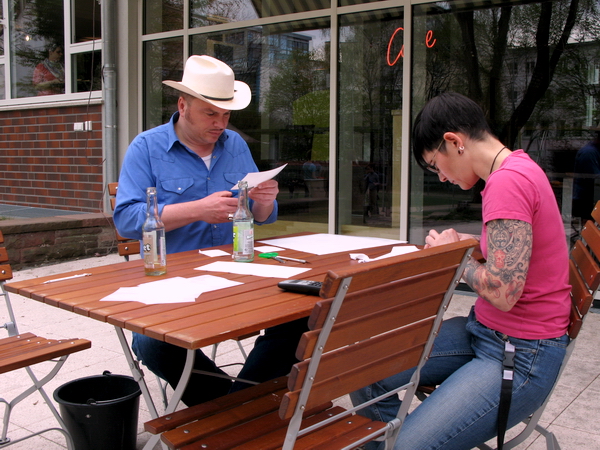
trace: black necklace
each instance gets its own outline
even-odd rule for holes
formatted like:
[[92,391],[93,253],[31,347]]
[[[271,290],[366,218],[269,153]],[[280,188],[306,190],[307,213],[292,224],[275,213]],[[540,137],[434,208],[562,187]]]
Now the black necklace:
[[493,169],[494,166],[498,156],[504,149],[508,149],[508,147],[504,146],[496,155],[492,163],[490,170],[490,174],[492,173]]

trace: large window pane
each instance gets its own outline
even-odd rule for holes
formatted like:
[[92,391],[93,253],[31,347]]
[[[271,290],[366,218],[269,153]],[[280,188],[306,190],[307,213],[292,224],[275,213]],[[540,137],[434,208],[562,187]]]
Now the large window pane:
[[101,39],[101,3],[97,0],[73,0],[72,43],[86,42],[93,40]]
[[402,61],[399,56],[403,41],[402,29],[403,17],[402,8],[372,13],[362,13],[343,16],[340,20],[339,106],[338,207],[338,232],[382,235],[382,230],[369,230],[368,227],[387,228],[386,235],[395,238],[399,236],[400,176],[400,161]]
[[148,34],[183,29],[183,0],[144,0],[143,13],[144,34]]
[[101,70],[102,59],[101,51],[96,51],[94,52],[90,52],[80,53],[72,55],[73,84],[72,91],[75,92],[85,92],[102,89]]
[[218,0],[211,2],[204,0],[190,0],[190,26],[192,28],[223,23],[254,19],[294,13],[312,11],[331,7],[331,0]]
[[[5,37],[4,31],[5,27],[4,26],[0,26],[0,56],[4,56],[5,53],[4,48],[4,35]],[[0,2],[0,17],[4,18],[5,16],[4,15],[3,4],[4,3]]]
[[64,35],[63,0],[48,0],[35,2],[9,2],[11,9],[9,13],[11,36],[10,49],[12,58],[11,77],[11,97],[27,97],[41,95],[64,94]]
[[[234,30],[222,33],[198,35],[191,38],[191,52],[195,54],[208,54],[224,61],[234,69],[237,78],[249,84],[253,94],[252,104],[244,110],[232,112],[230,128],[240,132],[248,144],[260,169],[265,170],[287,163],[287,167],[278,177],[280,192],[278,197],[279,207],[279,221],[327,223],[329,163],[329,48],[330,38],[328,21],[320,22],[298,22]],[[327,230],[324,224],[320,231]]]
[[144,129],[148,129],[166,122],[177,109],[177,92],[173,89],[165,88],[161,81],[168,80],[181,81],[183,73],[183,38],[173,38],[162,40],[152,41],[144,43],[143,61],[144,67],[143,72],[144,78],[143,82],[144,98]]
[[[498,6],[475,7],[473,2],[446,2],[415,6],[413,80],[413,115],[432,96],[448,90],[463,93],[481,104],[495,133],[511,149],[524,149],[545,171],[555,191],[557,202],[562,212],[567,234],[577,233],[580,220],[572,215],[572,197],[574,162],[578,149],[593,137],[589,127],[600,121],[600,91],[598,81],[589,76],[600,59],[599,2],[554,1],[513,5],[498,2]],[[479,234],[481,212],[480,185],[466,192],[437,180],[437,176],[422,171],[412,162],[411,195],[410,242],[422,242],[427,230],[453,227],[461,231]]]
[[5,70],[4,64],[0,64],[0,100],[6,99],[5,98],[5,74],[4,70]]

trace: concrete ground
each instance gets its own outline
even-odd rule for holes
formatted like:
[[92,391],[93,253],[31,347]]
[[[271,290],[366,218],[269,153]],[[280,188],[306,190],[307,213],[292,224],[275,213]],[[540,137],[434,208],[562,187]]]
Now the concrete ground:
[[[600,315],[596,312],[588,315],[573,355],[541,421],[546,426],[555,433],[563,450],[600,449],[600,429],[598,422],[600,415]],[[11,295],[20,333],[28,331],[47,337],[58,338],[85,338],[93,341],[91,349],[71,355],[59,373],[47,386],[46,390],[51,397],[55,389],[65,383],[82,377],[98,375],[107,370],[115,374],[131,375],[113,326],[16,295]],[[56,422],[39,393],[35,393],[16,406],[10,421],[9,436],[15,439],[30,432],[56,426]],[[103,257],[86,259],[20,271],[14,274],[14,280],[22,280],[123,261],[117,254]],[[66,448],[63,436],[55,431],[12,445],[11,449],[57,450]],[[0,375],[1,397],[11,400],[29,380],[24,370]],[[241,363],[243,358],[235,342],[227,341],[218,347],[217,360],[219,364]],[[466,313],[475,299],[471,294],[456,293],[447,316]],[[144,400],[140,396],[140,411],[138,423],[137,448],[141,449],[149,438],[149,434],[143,431],[143,425],[150,417]],[[148,372],[146,379],[161,413],[163,411],[156,378]],[[535,433],[532,438],[517,448],[537,450],[546,448],[542,438]],[[0,322],[4,322],[6,317],[4,304],[0,301]],[[248,352],[252,346],[252,339],[243,343]],[[235,373],[239,366],[233,366],[226,370]],[[341,403],[348,401],[342,398]]]

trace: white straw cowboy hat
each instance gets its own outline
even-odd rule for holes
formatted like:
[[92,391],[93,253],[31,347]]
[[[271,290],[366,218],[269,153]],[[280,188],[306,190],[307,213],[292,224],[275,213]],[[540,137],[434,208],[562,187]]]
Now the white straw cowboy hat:
[[249,87],[246,83],[235,80],[233,70],[226,64],[221,61],[206,55],[192,55],[186,62],[181,82],[166,80],[162,83],[193,96],[218,107],[229,110],[242,110],[251,102],[251,92]]

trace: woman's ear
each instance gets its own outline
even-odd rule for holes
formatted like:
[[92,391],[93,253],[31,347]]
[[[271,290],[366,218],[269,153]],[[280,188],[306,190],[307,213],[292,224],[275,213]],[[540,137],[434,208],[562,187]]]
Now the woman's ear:
[[446,142],[446,148],[447,152],[454,151],[461,155],[464,151],[465,145],[465,140],[466,136],[460,132],[446,132],[443,136]]

